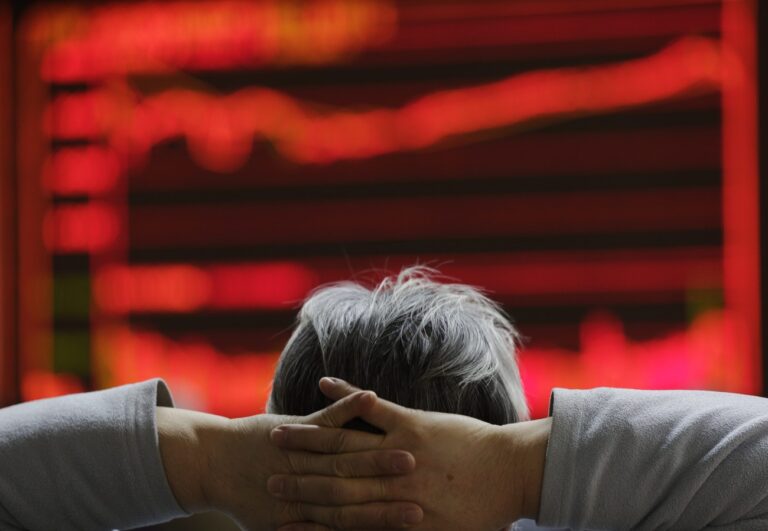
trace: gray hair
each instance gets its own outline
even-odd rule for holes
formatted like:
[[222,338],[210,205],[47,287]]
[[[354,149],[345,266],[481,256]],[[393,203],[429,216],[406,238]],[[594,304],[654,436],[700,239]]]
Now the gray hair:
[[382,397],[407,407],[467,415],[498,425],[529,419],[528,410],[516,361],[517,332],[499,306],[472,286],[434,282],[436,270],[418,266],[405,269],[398,275],[386,278],[371,290],[354,282],[344,282],[320,288],[306,300],[298,316],[297,325],[279,360],[268,405],[270,413],[305,415],[323,408],[330,402],[318,390],[318,380],[324,376],[338,377],[364,389],[371,389]]

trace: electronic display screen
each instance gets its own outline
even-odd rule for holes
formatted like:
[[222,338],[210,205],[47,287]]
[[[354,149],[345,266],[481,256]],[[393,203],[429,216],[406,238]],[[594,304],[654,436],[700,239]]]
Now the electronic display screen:
[[756,132],[754,124],[754,20],[741,2],[459,1],[317,1],[103,3],[39,6],[24,13],[16,53],[24,92],[19,95],[20,361],[23,399],[117,385],[154,377],[167,379],[179,405],[231,416],[254,414],[263,408],[278,357],[303,299],[317,286],[338,280],[374,281],[413,263],[433,266],[455,281],[481,287],[509,313],[525,340],[518,358],[534,416],[546,415],[551,387],[703,388],[741,392],[759,391]]

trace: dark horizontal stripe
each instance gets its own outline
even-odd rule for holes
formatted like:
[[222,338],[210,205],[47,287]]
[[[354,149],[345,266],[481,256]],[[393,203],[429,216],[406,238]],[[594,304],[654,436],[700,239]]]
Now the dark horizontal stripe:
[[364,256],[375,254],[382,255],[452,253],[579,250],[607,250],[614,249],[695,247],[700,246],[722,246],[722,232],[718,230],[702,230],[676,231],[668,230],[660,232],[640,232],[629,235],[612,233],[581,235],[577,237],[568,235],[553,235],[534,237],[496,238],[478,238],[464,239],[452,238],[388,242],[358,242],[315,244],[278,244],[257,246],[240,246],[224,247],[213,241],[203,247],[191,247],[177,246],[162,248],[146,249],[128,248],[128,259],[135,263],[170,262],[180,261],[203,262],[223,260],[247,260],[293,258]]
[[60,95],[86,92],[95,88],[96,84],[85,82],[74,82],[70,83],[54,83],[49,86],[49,98],[52,99]]
[[501,294],[491,290],[490,294],[494,299],[507,305],[514,306],[545,308],[556,306],[581,306],[599,308],[619,304],[635,304],[639,305],[656,304],[685,304],[688,294],[685,290],[643,291],[622,290],[618,288],[613,292],[586,291],[572,291],[564,293],[533,293],[521,295],[517,294]]
[[204,333],[208,330],[267,329],[269,333],[279,335],[290,329],[295,319],[298,308],[294,311],[278,311],[202,312],[183,314],[134,314],[129,316],[129,323],[141,329],[154,329],[165,333],[174,334],[180,331],[196,331]]
[[90,270],[90,264],[91,258],[89,254],[75,253],[69,254],[51,254],[51,267],[54,274],[57,272],[86,272]]
[[695,127],[719,129],[721,124],[721,112],[718,104],[720,95],[716,94],[711,97],[702,98],[702,106],[710,102],[712,106],[689,109],[678,109],[674,106],[681,101],[669,101],[631,109],[584,117],[572,118],[559,122],[555,122],[550,126],[541,130],[549,129],[564,133],[569,132],[610,131],[626,131],[636,129],[652,128],[657,129],[667,127],[673,130],[678,127]]
[[51,316],[51,324],[54,334],[58,332],[65,333],[86,333],[91,330],[91,323],[89,319],[67,316],[66,317],[60,316],[57,317]]
[[90,195],[83,194],[81,195],[73,195],[59,196],[55,195],[51,196],[51,203],[56,206],[61,205],[78,205],[87,204],[91,199]]
[[86,147],[94,145],[93,140],[84,138],[80,139],[65,139],[57,138],[55,139],[49,140],[49,144],[51,151],[56,150],[69,148],[73,148]]
[[624,322],[643,321],[649,320],[654,322],[681,323],[687,322],[688,316],[687,306],[683,303],[661,303],[657,304],[640,304],[634,305],[620,304],[604,305],[600,307],[575,305],[558,307],[554,306],[504,307],[521,330],[525,330],[527,324],[535,325],[556,323],[577,325],[586,319],[597,310],[611,314]]
[[[343,183],[339,185],[309,184],[305,186],[269,186],[257,189],[185,189],[130,192],[128,196],[130,206],[258,202],[262,201],[285,200],[374,198],[464,196],[474,194],[557,193],[580,191],[644,191],[650,189],[669,189],[700,188],[704,186],[718,187],[721,182],[721,172],[703,170],[661,173],[610,175],[560,176],[527,176],[479,178],[469,177],[465,180],[436,180],[401,183],[364,181],[357,183]],[[82,198],[56,198],[53,203],[77,202]]]

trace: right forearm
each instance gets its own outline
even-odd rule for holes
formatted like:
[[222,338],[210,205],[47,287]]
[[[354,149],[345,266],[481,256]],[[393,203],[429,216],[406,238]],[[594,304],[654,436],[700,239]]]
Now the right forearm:
[[[494,454],[500,456],[499,462],[506,480],[501,483],[498,502],[500,510],[507,510],[505,522],[511,523],[520,518],[536,519],[538,516],[545,460],[551,427],[552,418],[539,419],[500,427]],[[509,503],[512,499],[516,503]]]
[[532,421],[521,442],[522,449],[525,459],[520,463],[523,467],[522,474],[525,483],[522,513],[522,517],[534,519],[538,518],[545,461],[552,421],[551,417],[539,420]]

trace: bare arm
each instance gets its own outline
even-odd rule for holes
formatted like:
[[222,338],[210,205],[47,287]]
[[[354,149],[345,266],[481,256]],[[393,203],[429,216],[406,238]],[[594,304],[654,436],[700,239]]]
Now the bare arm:
[[[361,528],[400,529],[419,522],[423,515],[419,506],[410,502],[389,503],[375,493],[360,498],[355,505],[346,505],[331,493],[327,494],[334,503],[329,505],[298,504],[273,498],[267,491],[267,480],[270,475],[284,473],[343,475],[355,478],[410,473],[415,463],[412,454],[395,449],[376,449],[378,435],[358,433],[349,443],[373,448],[366,451],[340,453],[336,455],[303,452],[286,454],[270,443],[268,434],[275,427],[284,422],[310,423],[330,427],[339,427],[355,417],[365,415],[375,401],[373,393],[355,393],[344,398],[329,408],[308,417],[289,417],[273,415],[262,415],[234,420],[198,412],[158,407],[157,416],[160,449],[164,467],[171,487],[180,505],[190,513],[215,509],[228,513],[246,529],[271,529],[293,521],[312,520],[314,530]],[[351,484],[355,479],[338,478],[342,484]]]
[[316,414],[304,418],[263,415],[235,420],[174,408],[167,387],[158,379],[111,389],[21,404],[0,410],[0,529],[12,529],[77,531],[132,528],[157,523],[202,510],[217,509],[233,515],[246,529],[273,529],[283,523],[299,520],[314,520],[316,531],[351,527],[402,528],[406,513],[422,519],[421,509],[413,503],[379,503],[380,497],[372,496],[367,504],[350,507],[336,505],[328,507],[301,505],[276,500],[267,493],[267,478],[274,473],[337,474],[353,477],[408,473],[414,466],[414,457],[406,452],[377,449],[378,441],[372,434],[360,434],[350,440],[371,450],[335,455],[280,451],[269,442],[269,433],[276,425],[287,422],[308,422],[324,426],[341,426],[349,419],[365,413],[375,396],[370,393],[357,393]]

